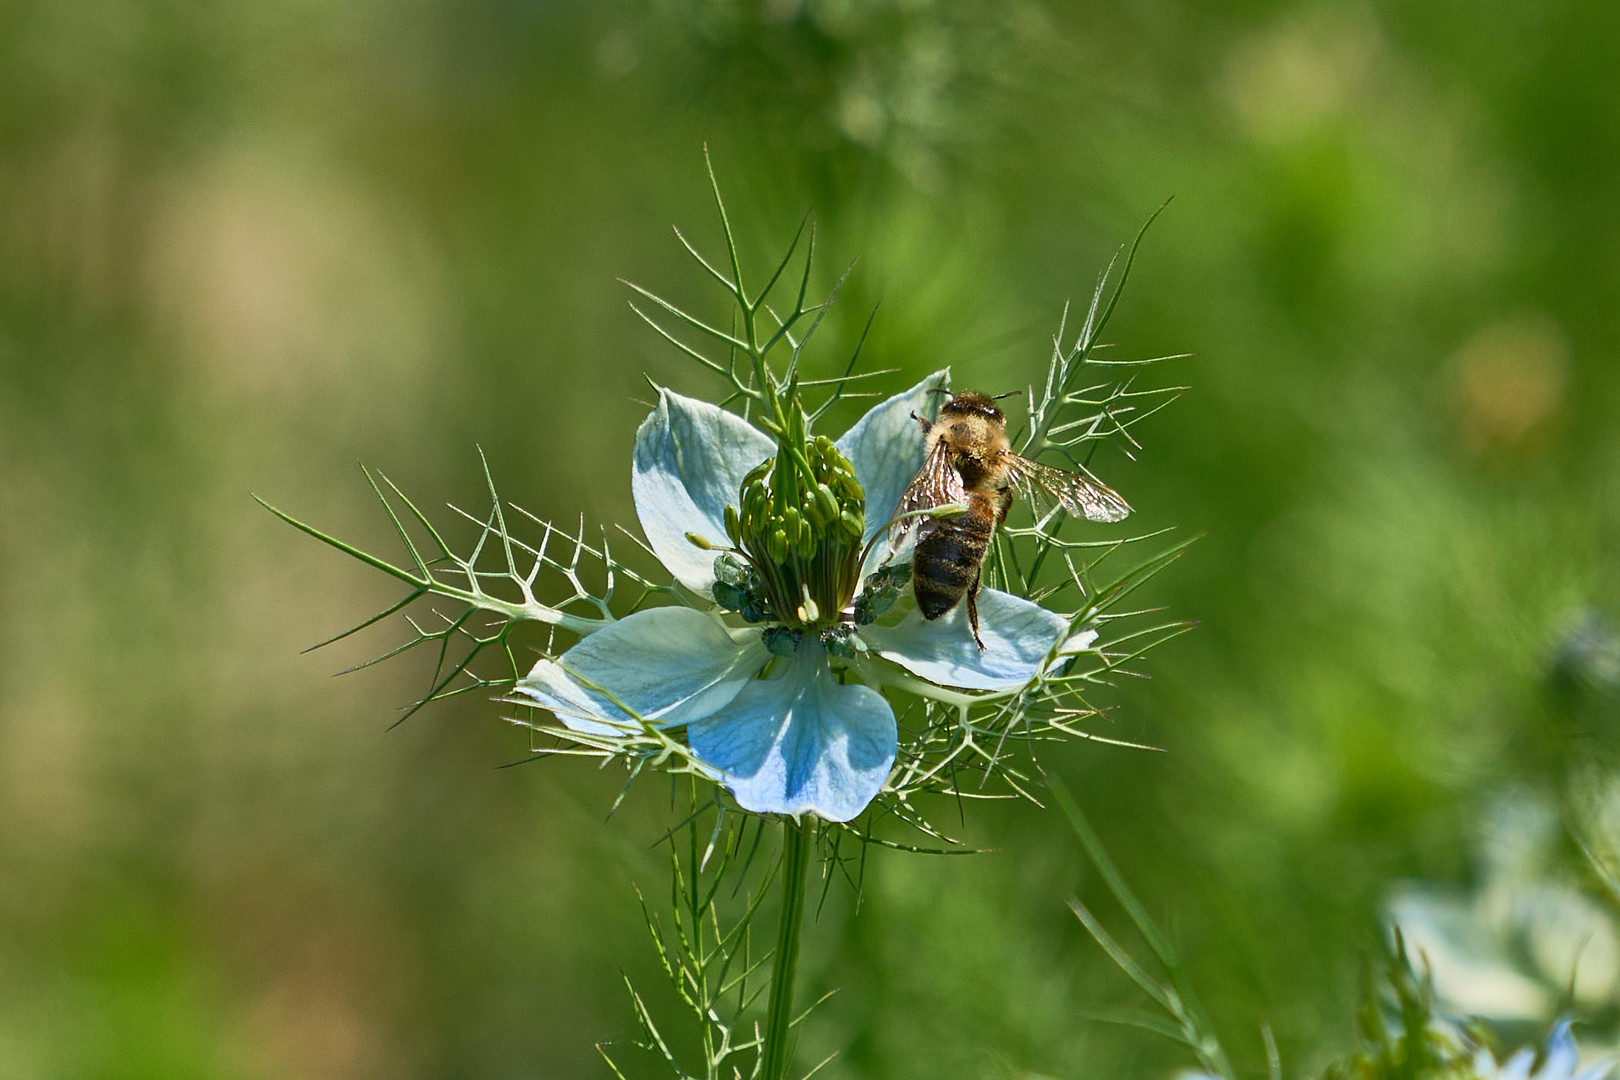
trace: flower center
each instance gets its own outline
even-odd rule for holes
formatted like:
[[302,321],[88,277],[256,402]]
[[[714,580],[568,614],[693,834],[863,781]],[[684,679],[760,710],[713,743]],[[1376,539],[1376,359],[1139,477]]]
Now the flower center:
[[776,455],[745,476],[739,495],[739,507],[726,508],[726,529],[731,540],[748,558],[746,580],[727,582],[722,574],[721,581],[745,594],[756,593],[766,607],[762,617],[796,628],[821,628],[836,625],[855,595],[865,522],[864,493],[850,464],[829,440],[820,435],[811,440],[784,440]]

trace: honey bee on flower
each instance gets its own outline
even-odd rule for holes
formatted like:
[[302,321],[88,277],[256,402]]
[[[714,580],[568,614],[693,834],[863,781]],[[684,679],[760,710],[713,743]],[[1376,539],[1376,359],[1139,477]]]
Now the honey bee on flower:
[[[927,447],[922,466],[901,497],[896,523],[891,527],[891,546],[898,550],[907,535],[917,534],[911,578],[918,605],[925,618],[936,619],[966,599],[970,629],[982,651],[977,606],[982,567],[994,530],[1004,523],[1016,493],[1037,502],[1052,503],[1095,522],[1118,522],[1128,515],[1131,508],[1117,493],[1085,473],[1063,470],[1014,454],[1006,433],[1006,417],[989,396],[963,391],[942,404],[938,423],[913,413],[922,428]],[[929,516],[924,511],[946,505],[960,510],[949,516]]]
[[[912,685],[1006,693],[1035,679],[1070,632],[1069,619],[1004,591],[983,589],[976,606],[981,628],[974,633],[963,610],[948,618],[911,608],[899,619],[878,621],[874,608],[897,594],[880,540],[928,453],[912,416],[937,407],[949,373],[941,371],[878,405],[835,442],[820,437],[781,447],[737,416],[667,390],[636,436],[631,487],[648,545],[691,596],[717,600],[715,606],[649,608],[593,633],[555,660],[543,659],[516,685],[515,695],[549,710],[568,728],[601,735],[647,723],[684,728],[690,748],[746,810],[850,820],[878,795],[896,759],[897,733],[893,709],[880,691],[904,675]],[[715,550],[720,537],[729,538],[748,561]],[[727,607],[742,617],[728,623]]]

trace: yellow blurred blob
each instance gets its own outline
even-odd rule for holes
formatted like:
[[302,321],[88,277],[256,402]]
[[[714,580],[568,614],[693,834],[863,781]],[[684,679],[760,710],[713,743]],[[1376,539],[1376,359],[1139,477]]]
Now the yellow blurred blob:
[[1311,11],[1286,19],[1237,44],[1228,55],[1218,90],[1249,137],[1264,141],[1287,141],[1304,135],[1350,110],[1366,107],[1369,87],[1385,48],[1377,24],[1366,9],[1355,6]]
[[1516,449],[1543,430],[1562,406],[1566,387],[1569,349],[1561,327],[1545,314],[1530,314],[1492,323],[1473,333],[1448,361],[1448,381],[1463,444],[1473,454]]

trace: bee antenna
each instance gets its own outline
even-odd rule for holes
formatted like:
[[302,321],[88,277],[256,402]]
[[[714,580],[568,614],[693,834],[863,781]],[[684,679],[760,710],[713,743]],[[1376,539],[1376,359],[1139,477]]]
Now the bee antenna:
[[940,387],[932,387],[927,390],[926,393],[937,394],[952,394],[951,389]]
[[1020,395],[1025,391],[1021,390],[1012,390],[992,397],[992,400],[1000,400],[1012,396]]

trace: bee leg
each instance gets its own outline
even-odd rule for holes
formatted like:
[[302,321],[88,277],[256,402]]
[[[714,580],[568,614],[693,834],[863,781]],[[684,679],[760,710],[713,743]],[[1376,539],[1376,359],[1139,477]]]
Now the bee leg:
[[933,426],[930,421],[919,415],[913,410],[909,415],[919,423],[925,436],[931,432]]
[[976,598],[980,589],[980,576],[976,575],[967,595],[967,607],[971,629],[975,641],[980,651],[983,652],[987,649],[980,635]]

